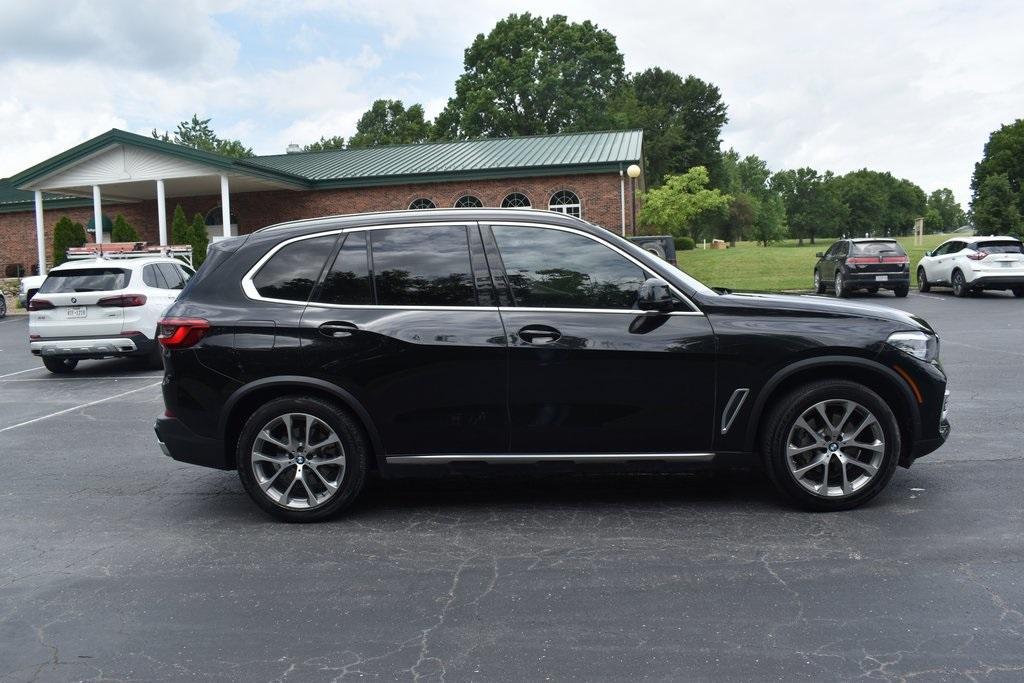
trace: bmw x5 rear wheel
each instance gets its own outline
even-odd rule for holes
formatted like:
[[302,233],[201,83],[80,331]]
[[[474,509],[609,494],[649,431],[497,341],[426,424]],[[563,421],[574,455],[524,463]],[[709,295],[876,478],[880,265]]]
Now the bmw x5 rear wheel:
[[244,425],[237,448],[237,461],[239,476],[248,493],[261,508],[280,519],[293,522],[316,521],[332,516],[351,504],[363,487],[369,449],[361,427],[343,408],[319,399],[295,397],[285,397],[271,401],[256,411]]
[[798,504],[809,509],[824,511],[849,509],[862,504],[879,493],[892,477],[900,452],[900,434],[893,412],[881,397],[866,387],[849,381],[829,381],[805,385],[780,400],[766,421],[762,447],[768,471],[775,485]]

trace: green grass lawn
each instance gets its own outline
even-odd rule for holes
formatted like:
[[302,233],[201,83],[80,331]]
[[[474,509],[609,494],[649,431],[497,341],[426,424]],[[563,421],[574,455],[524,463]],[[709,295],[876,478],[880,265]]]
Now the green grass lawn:
[[[834,240],[825,238],[812,245],[797,246],[796,240],[788,240],[769,247],[762,247],[752,242],[738,242],[737,247],[724,250],[700,249],[676,252],[678,266],[687,273],[708,285],[724,287],[739,291],[783,291],[812,289],[813,268],[816,262],[816,252],[827,250]],[[913,237],[897,238],[907,252],[913,269],[926,250],[932,249],[947,239],[949,235],[925,235],[921,246],[913,246]],[[916,277],[912,277],[912,283],[916,284]]]

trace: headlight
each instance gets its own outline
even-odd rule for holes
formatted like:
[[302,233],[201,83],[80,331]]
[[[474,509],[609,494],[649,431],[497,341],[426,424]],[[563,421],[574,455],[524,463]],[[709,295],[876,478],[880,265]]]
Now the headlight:
[[937,336],[917,331],[895,332],[887,338],[887,343],[903,352],[926,362],[931,362],[937,359],[939,355],[939,341]]

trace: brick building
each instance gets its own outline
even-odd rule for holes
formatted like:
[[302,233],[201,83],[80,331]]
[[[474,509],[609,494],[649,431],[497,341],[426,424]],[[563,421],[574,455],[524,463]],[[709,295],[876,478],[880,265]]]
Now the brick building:
[[633,235],[633,185],[625,170],[632,164],[642,165],[642,132],[637,130],[459,141],[264,156],[241,160],[209,153],[114,129],[0,182],[0,266],[6,274],[35,271],[43,252],[47,263],[52,263],[52,228],[62,215],[87,225],[95,241],[94,225],[100,225],[99,238],[109,242],[109,221],[121,213],[147,242],[167,245],[168,223],[176,205],[180,204],[190,219],[196,212],[203,214],[212,237],[243,234],[277,222],[334,214],[415,208],[493,206],[546,208],[571,214],[624,235]]

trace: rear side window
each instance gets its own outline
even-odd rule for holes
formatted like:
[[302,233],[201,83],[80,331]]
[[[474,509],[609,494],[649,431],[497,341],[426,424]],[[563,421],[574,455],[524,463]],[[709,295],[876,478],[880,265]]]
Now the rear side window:
[[65,293],[121,290],[127,286],[130,279],[130,271],[118,268],[101,267],[60,271],[51,271],[39,289],[39,293]]
[[630,260],[602,244],[577,234],[548,229],[494,225],[493,231],[516,305],[524,307],[559,308],[629,309],[635,306],[638,291],[645,279],[644,271]]
[[144,266],[142,274],[144,284],[150,287],[164,289],[170,288],[156,264],[152,264]]
[[998,253],[1013,254],[1017,254],[1024,253],[1024,248],[1022,248],[1022,243],[1014,240],[1000,240],[998,241],[987,241],[971,245],[971,248],[977,251],[983,251],[992,254]]
[[179,290],[184,288],[185,281],[180,270],[176,265],[169,263],[163,263],[156,266],[162,274],[169,289]]
[[876,242],[853,242],[852,256],[903,256],[907,254],[899,243],[890,241],[880,241]]
[[373,230],[370,234],[374,278],[378,305],[440,306],[476,306],[477,300],[472,275],[467,234],[464,226],[432,226],[425,227]]
[[347,235],[337,256],[327,274],[316,300],[321,303],[359,305],[372,304],[372,293],[367,254],[365,232],[355,232]]
[[307,301],[330,253],[338,235],[326,235],[319,237],[301,240],[286,245],[277,251],[260,269],[252,279],[253,285],[261,297],[301,302]]

